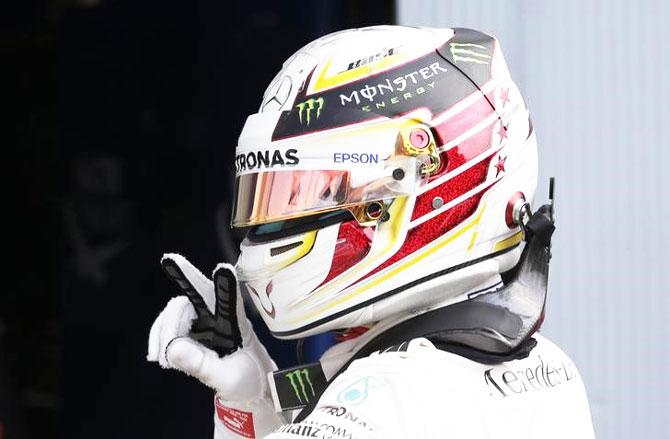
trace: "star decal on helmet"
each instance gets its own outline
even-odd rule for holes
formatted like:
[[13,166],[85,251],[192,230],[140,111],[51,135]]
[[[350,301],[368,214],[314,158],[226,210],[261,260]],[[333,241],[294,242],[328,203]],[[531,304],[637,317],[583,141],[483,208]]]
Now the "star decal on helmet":
[[495,166],[496,170],[496,178],[498,177],[501,172],[505,172],[505,164],[507,157],[503,157],[500,155],[498,155],[498,161]]
[[501,124],[497,134],[500,136],[500,141],[502,144],[503,139],[507,139],[508,137],[507,129],[507,125],[506,125],[502,123]]
[[505,89],[501,89],[500,95],[500,99],[502,103],[502,107],[504,108],[507,103],[510,102],[509,93],[509,87]]

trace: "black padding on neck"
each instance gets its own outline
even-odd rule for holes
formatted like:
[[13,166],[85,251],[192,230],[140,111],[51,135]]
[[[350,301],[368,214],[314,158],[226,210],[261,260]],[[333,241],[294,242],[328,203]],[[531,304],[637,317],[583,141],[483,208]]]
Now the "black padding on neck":
[[537,345],[537,341],[532,337],[524,340],[521,344],[511,351],[501,354],[497,354],[480,351],[469,346],[455,344],[451,341],[447,340],[441,340],[440,337],[430,337],[429,339],[438,349],[452,353],[479,363],[491,365],[498,364],[505,362],[527,358],[532,350]]
[[[504,354],[510,351],[510,347],[502,342],[498,344],[491,342],[491,335],[497,333],[511,339],[516,338],[523,325],[522,319],[517,315],[500,306],[482,302],[466,301],[430,311],[407,320],[378,335],[356,353],[356,357],[360,358],[394,345],[420,337],[439,340],[442,344],[450,342],[461,345],[468,344],[471,349],[478,350],[484,355],[488,352],[494,355]],[[467,341],[464,337],[470,337]]]

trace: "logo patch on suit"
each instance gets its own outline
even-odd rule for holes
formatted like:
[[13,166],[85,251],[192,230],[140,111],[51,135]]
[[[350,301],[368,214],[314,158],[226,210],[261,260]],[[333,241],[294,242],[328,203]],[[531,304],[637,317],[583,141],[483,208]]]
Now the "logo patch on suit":
[[293,410],[305,407],[319,397],[323,392],[327,385],[327,381],[320,363],[316,362],[295,367],[276,371],[269,374],[269,379],[275,407],[278,411],[284,411]]

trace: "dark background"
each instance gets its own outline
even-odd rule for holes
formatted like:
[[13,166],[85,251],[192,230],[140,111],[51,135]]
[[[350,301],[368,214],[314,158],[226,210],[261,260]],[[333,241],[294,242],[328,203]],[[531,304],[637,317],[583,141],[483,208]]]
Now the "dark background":
[[[10,200],[5,205],[5,279],[11,279],[0,295],[0,439],[61,437],[74,438],[199,438],[212,436],[212,391],[175,371],[164,371],[144,360],[149,326],[175,290],[162,275],[158,262],[164,251],[179,251],[208,273],[218,261],[234,259],[237,239],[227,228],[233,151],[245,117],[257,110],[264,90],[289,55],[312,39],[335,30],[394,21],[393,0],[273,1],[192,0],[175,2],[151,0],[21,0],[0,12],[0,42],[2,90],[4,186]],[[281,365],[290,365],[295,353],[292,343],[274,343],[269,347]]]

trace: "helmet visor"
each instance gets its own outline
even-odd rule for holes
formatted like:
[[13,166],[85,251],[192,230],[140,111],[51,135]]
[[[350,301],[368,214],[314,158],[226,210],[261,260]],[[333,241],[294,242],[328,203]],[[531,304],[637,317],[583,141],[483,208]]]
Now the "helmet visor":
[[236,180],[236,195],[231,225],[238,227],[255,225],[350,207],[373,201],[384,200],[410,194],[414,191],[421,176],[420,171],[421,164],[418,159],[406,156],[394,156],[385,161],[384,166],[352,169],[303,170],[288,170],[264,171],[239,175]]

